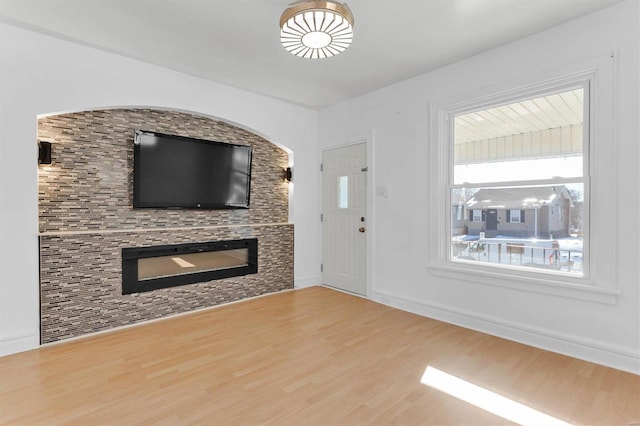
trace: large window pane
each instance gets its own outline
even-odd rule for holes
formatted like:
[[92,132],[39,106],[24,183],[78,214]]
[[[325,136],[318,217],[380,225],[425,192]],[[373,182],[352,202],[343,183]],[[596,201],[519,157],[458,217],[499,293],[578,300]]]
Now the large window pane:
[[457,261],[477,262],[504,266],[508,265],[568,272],[574,274],[583,274],[584,194],[582,184],[570,184],[503,188],[461,188],[452,190],[452,232],[451,259]]
[[576,89],[568,91],[457,116],[454,119],[454,184],[485,182],[506,182],[510,181],[548,179],[556,177],[570,178],[583,176],[583,144],[584,89]]
[[490,266],[529,268],[537,270],[552,270],[583,276],[584,238],[586,222],[585,193],[585,161],[583,125],[585,89],[579,88],[454,116],[453,159],[450,189],[451,211],[451,229],[450,260],[458,262],[480,263]]

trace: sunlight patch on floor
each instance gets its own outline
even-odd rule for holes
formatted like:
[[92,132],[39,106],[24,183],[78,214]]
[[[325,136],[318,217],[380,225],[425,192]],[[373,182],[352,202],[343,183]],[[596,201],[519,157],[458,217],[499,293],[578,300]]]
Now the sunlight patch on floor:
[[459,399],[503,418],[522,425],[568,426],[570,424],[495,393],[456,377],[428,365],[422,377],[421,383],[448,394]]

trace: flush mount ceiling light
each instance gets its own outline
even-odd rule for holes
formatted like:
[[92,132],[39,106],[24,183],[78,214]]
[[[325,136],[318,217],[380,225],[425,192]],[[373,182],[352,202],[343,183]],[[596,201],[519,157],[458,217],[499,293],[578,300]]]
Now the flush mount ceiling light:
[[318,59],[334,56],[346,50],[351,43],[353,36],[353,16],[348,6],[340,2],[332,1],[307,0],[293,4],[284,11],[280,19],[281,36],[281,43],[286,50],[295,55],[303,58]]

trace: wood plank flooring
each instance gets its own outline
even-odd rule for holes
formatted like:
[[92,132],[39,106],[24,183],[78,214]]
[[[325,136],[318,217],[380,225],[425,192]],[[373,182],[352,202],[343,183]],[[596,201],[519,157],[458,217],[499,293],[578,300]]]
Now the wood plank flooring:
[[0,358],[0,423],[4,425],[137,425],[230,424],[321,425],[396,424],[419,425],[500,425],[513,423],[420,382],[427,365],[472,383],[571,424],[610,425],[637,425],[640,420],[640,376],[559,355],[386,307],[373,302],[322,287],[314,287],[269,296],[51,346]]

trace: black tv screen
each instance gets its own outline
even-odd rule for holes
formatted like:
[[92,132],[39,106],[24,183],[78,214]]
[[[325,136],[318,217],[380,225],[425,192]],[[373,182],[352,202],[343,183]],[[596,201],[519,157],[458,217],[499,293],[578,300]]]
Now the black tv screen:
[[134,145],[134,173],[133,208],[179,208],[212,209],[249,208],[252,148],[248,146],[231,144],[163,134],[139,130],[135,130]]

